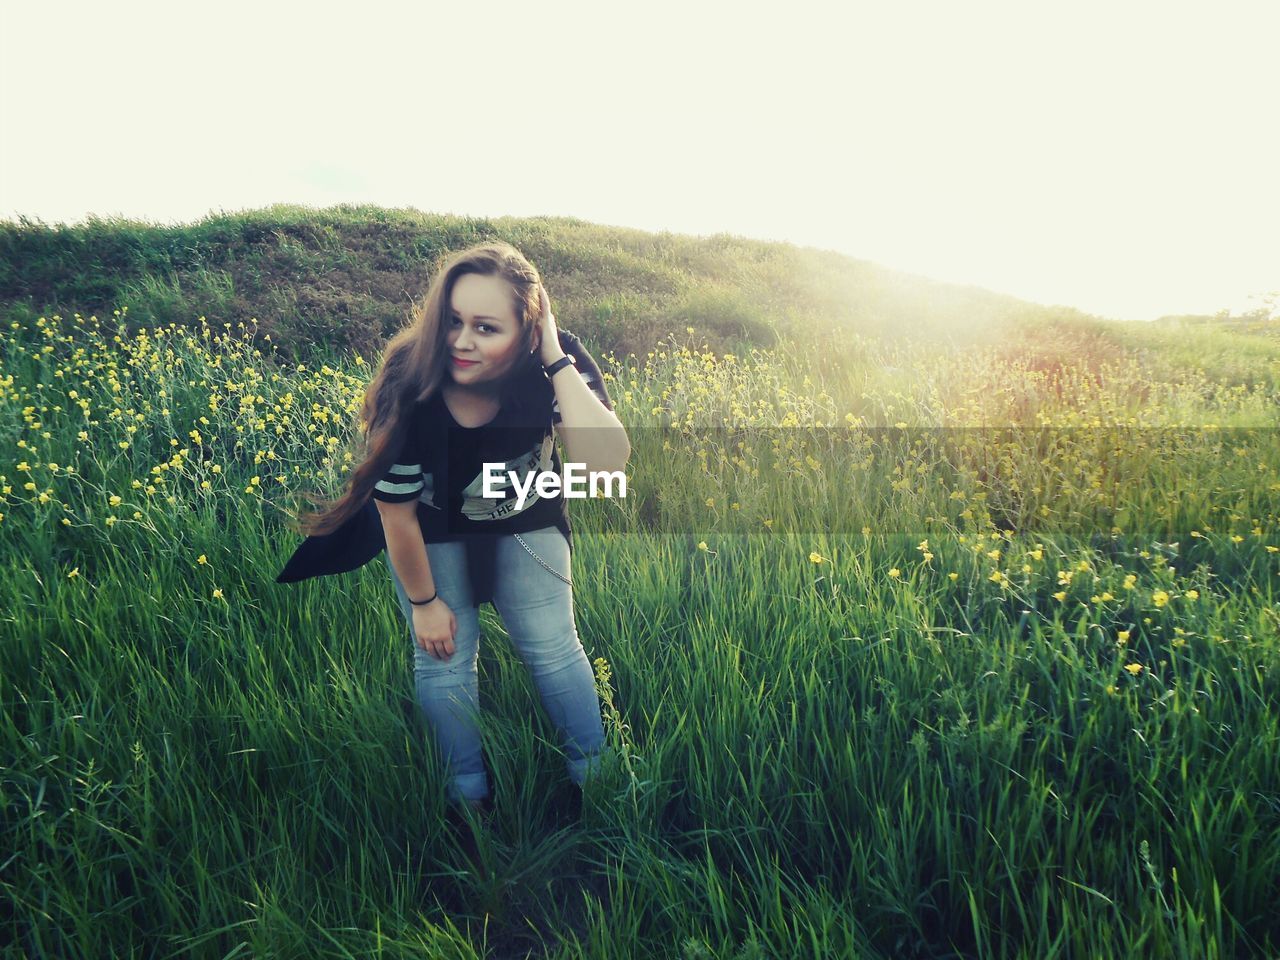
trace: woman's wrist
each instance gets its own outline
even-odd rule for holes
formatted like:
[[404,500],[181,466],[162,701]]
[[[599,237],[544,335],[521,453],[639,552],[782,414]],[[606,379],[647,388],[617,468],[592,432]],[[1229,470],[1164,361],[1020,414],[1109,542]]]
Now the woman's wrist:
[[438,590],[431,594],[431,596],[424,600],[418,601],[410,600],[409,602],[415,607],[422,607],[428,605],[439,597]]
[[569,355],[561,353],[561,356],[551,363],[543,365],[544,373],[551,380],[563,367],[574,366],[574,359]]

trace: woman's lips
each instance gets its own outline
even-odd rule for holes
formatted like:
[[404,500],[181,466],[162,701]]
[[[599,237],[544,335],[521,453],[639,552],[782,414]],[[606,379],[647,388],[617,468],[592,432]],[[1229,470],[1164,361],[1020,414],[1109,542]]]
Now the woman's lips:
[[474,365],[479,361],[469,361],[463,360],[455,356],[452,359],[453,364],[457,366],[466,368]]

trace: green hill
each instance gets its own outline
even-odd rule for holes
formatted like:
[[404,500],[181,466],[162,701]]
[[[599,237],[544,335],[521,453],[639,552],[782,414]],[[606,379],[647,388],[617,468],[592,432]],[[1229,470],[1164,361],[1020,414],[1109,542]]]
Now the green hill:
[[702,237],[596,225],[572,217],[470,218],[348,204],[322,210],[280,204],[265,209],[210,217],[188,226],[93,218],[82,224],[50,226],[30,218],[0,222],[0,310],[26,314],[79,313],[107,318],[126,304],[131,327],[189,323],[203,315],[212,326],[256,320],[259,335],[269,333],[285,358],[309,354],[316,344],[370,356],[405,319],[411,300],[424,292],[437,255],[488,239],[506,239],[524,252],[545,276],[560,321],[597,347],[638,355],[692,324],[710,349],[737,350],[786,340],[800,347],[835,326],[869,337],[909,337],[955,344],[999,339],[1010,326],[1089,323],[1092,318],[1071,308],[1041,306],[974,287],[942,283],[824,250],[721,234]]

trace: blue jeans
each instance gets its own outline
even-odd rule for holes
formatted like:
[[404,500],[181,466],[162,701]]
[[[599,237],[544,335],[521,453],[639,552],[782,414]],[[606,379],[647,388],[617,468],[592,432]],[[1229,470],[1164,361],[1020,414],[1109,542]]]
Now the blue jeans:
[[[530,671],[543,704],[558,733],[571,781],[581,786],[603,747],[604,733],[593,671],[575,629],[571,587],[546,570],[512,535],[498,538],[495,554],[493,602],[521,660]],[[457,623],[453,654],[446,660],[437,659],[418,646],[412,625],[412,606],[389,558],[385,557],[409,631],[414,657],[415,695],[448,768],[447,794],[451,801],[479,801],[491,793],[481,751],[477,666],[479,619],[467,573],[465,544],[458,542],[426,544],[432,577],[440,596],[453,612]],[[536,554],[564,577],[571,579],[569,544],[560,530],[553,526],[519,534]]]

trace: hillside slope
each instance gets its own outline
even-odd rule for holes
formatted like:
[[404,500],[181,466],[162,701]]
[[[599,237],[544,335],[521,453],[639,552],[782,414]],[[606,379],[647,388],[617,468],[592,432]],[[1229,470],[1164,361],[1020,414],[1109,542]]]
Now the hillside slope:
[[836,327],[868,337],[910,337],[956,344],[997,340],[1007,328],[1091,321],[1070,308],[1040,306],[982,289],[941,283],[828,251],[720,234],[702,237],[598,225],[568,217],[482,219],[429,214],[415,210],[343,205],[321,210],[278,204],[261,210],[214,216],[189,225],[166,226],[134,221],[91,219],[85,224],[48,226],[36,220],[0,221],[0,312],[96,314],[105,321],[126,304],[130,327],[190,323],[204,315],[211,325],[256,321],[259,334],[269,333],[284,357],[309,355],[318,343],[335,352],[357,351],[369,357],[404,320],[412,300],[424,292],[438,255],[488,238],[507,240],[526,253],[545,276],[559,320],[598,349],[640,354],[691,325],[712,350],[736,350],[784,341],[801,348]]

